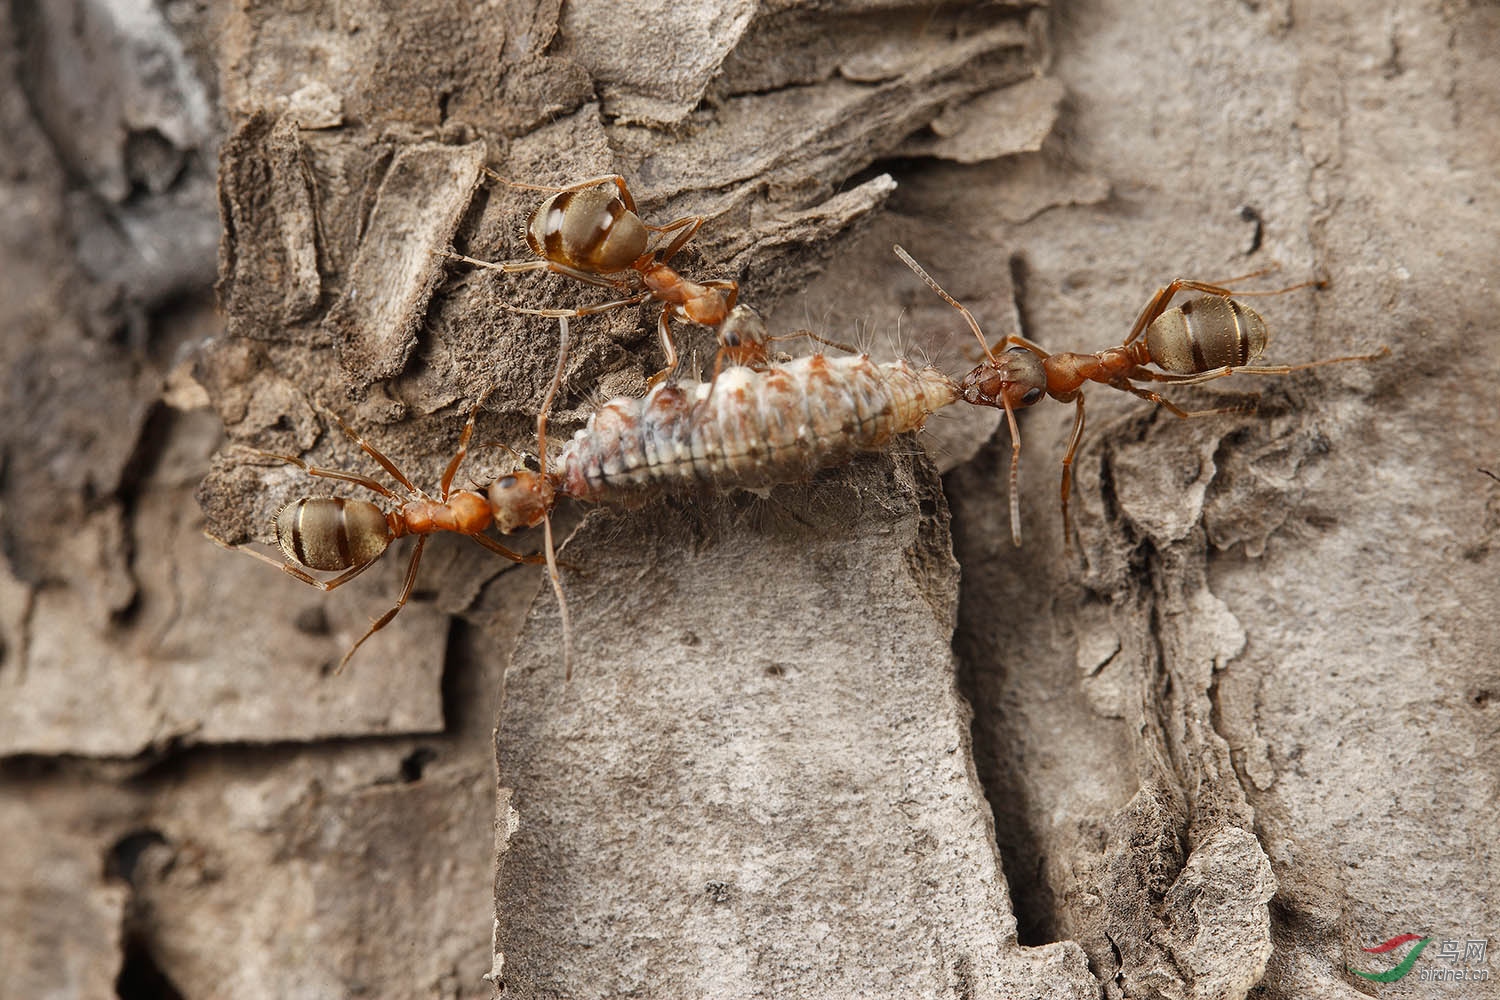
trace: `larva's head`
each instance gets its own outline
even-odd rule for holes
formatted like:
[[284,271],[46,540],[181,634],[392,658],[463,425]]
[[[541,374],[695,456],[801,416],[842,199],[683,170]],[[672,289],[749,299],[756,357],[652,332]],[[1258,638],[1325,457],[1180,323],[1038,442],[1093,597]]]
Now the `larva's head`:
[[487,496],[497,528],[503,533],[513,533],[540,524],[555,504],[555,491],[552,481],[543,474],[527,470],[518,470],[497,480],[488,487]]
[[1042,359],[1027,348],[1017,347],[995,356],[966,375],[962,384],[962,398],[971,404],[1014,410],[1030,406],[1044,397],[1047,392],[1047,375]]
[[765,323],[757,311],[746,305],[735,305],[718,329],[718,335],[722,351],[733,364],[763,364],[768,358],[767,344],[771,339]]

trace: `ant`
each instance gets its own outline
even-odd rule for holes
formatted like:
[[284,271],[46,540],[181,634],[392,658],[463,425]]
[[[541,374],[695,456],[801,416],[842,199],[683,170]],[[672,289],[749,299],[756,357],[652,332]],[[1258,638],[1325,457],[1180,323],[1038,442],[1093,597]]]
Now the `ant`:
[[[1225,285],[1265,274],[1264,270],[1215,283],[1177,278],[1155,291],[1121,344],[1095,353],[1050,353],[1024,336],[1009,335],[997,346],[1016,345],[996,355],[970,311],[954,299],[898,244],[894,252],[920,279],[962,314],[983,348],[985,360],[962,380],[962,397],[971,404],[1004,408],[1011,431],[1010,508],[1013,543],[1020,546],[1019,500],[1017,491],[1020,442],[1014,410],[1033,405],[1045,396],[1076,404],[1075,418],[1064,458],[1060,492],[1065,544],[1071,544],[1069,505],[1073,463],[1084,428],[1084,384],[1092,380],[1141,397],[1182,418],[1236,412],[1239,406],[1188,412],[1135,381],[1149,381],[1185,385],[1199,384],[1235,374],[1280,375],[1331,364],[1374,361],[1389,355],[1389,346],[1371,354],[1322,359],[1293,365],[1250,365],[1263,353],[1269,337],[1265,321],[1254,311],[1230,296],[1276,295],[1311,286],[1324,287],[1324,281],[1310,281],[1275,290],[1232,293]],[[1177,306],[1170,306],[1171,300],[1183,290],[1203,293]]]
[[[488,262],[447,250],[449,258],[510,273],[545,269],[590,284],[612,289],[625,297],[597,305],[568,309],[535,309],[509,306],[514,312],[555,318],[591,315],[655,299],[663,303],[657,331],[666,356],[666,366],[649,380],[650,385],[675,375],[681,362],[669,329],[672,317],[719,331],[721,358],[727,357],[731,365],[765,363],[764,330],[753,310],[736,306],[738,283],[732,280],[697,282],[687,279],[667,263],[706,221],[702,215],[686,216],[658,226],[642,221],[624,177],[610,173],[561,188],[511,181],[489,172],[497,181],[518,189],[552,192],[531,214],[525,237],[536,259]],[[652,234],[674,234],[664,245],[649,246]]]
[[[303,497],[285,504],[274,517],[276,539],[287,561],[279,561],[249,547],[228,545],[210,535],[217,545],[251,556],[327,593],[357,577],[375,563],[393,541],[407,535],[418,535],[399,598],[342,657],[334,673],[340,673],[361,645],[396,616],[412,594],[423,549],[429,535],[445,530],[464,535],[491,551],[519,563],[543,562],[543,556],[518,554],[482,533],[494,522],[495,510],[484,494],[471,490],[451,490],[452,483],[467,453],[480,403],[475,404],[464,426],[457,449],[441,479],[436,500],[414,485],[393,463],[336,415],[328,415],[406,491],[405,497],[367,475],[311,466],[298,457],[263,452],[259,454],[299,467],[309,475],[353,483],[399,505],[389,513],[372,501],[328,496]],[[320,580],[305,570],[344,571],[330,580]]]

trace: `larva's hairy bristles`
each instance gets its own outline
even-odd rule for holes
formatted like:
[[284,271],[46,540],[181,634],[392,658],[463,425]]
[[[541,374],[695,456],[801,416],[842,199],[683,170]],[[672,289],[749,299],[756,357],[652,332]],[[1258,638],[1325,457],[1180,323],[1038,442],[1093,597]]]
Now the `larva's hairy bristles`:
[[[875,324],[855,319],[853,323],[853,335],[850,341],[858,353],[872,355],[877,353],[877,336]],[[906,356],[898,352],[896,356],[903,357]]]
[[590,412],[596,411],[600,408],[612,398],[596,386],[589,388],[584,397],[584,404],[586,409]]
[[810,303],[804,298],[803,305],[803,314],[804,318],[801,329],[820,330],[825,330],[829,328],[833,312],[832,306],[824,309],[820,317],[814,317]]

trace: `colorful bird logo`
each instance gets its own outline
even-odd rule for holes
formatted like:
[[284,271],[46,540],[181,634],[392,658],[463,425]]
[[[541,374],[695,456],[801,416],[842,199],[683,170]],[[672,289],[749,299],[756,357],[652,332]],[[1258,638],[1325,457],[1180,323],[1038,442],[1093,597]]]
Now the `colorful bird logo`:
[[1392,951],[1412,941],[1418,942],[1398,965],[1384,972],[1376,973],[1368,973],[1346,966],[1348,971],[1363,978],[1376,982],[1387,983],[1398,981],[1409,973],[1418,957],[1430,941],[1431,937],[1422,937],[1416,934],[1408,933],[1393,937],[1376,946],[1363,948],[1364,953],[1384,954]]

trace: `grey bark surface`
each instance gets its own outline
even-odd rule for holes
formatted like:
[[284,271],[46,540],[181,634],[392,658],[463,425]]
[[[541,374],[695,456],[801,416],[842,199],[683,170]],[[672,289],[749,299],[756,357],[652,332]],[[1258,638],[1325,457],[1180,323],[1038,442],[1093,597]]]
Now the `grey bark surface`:
[[[1500,926],[1497,532],[1500,528],[1495,375],[1500,12],[1482,4],[1286,5],[785,2],[223,5],[75,0],[13,3],[0,18],[0,306],[7,317],[0,476],[0,815],[14,845],[0,864],[0,997],[655,996],[1299,997],[1374,994],[1365,978],[1400,959],[1359,950],[1408,931],[1435,939],[1419,970],[1484,968],[1444,958],[1439,942],[1489,940]],[[428,544],[414,599],[339,675],[331,667],[400,589],[410,541],[347,587],[326,595],[202,538],[266,545],[279,506],[328,489],[267,452],[331,468],[377,471],[327,416],[341,415],[422,487],[436,485],[474,400],[487,393],[476,439],[526,450],[558,349],[556,323],[505,308],[589,305],[609,294],[547,273],[498,275],[446,262],[446,246],[494,261],[529,257],[520,229],[540,195],[494,183],[481,168],[555,185],[618,170],[649,221],[711,216],[675,264],[691,277],[732,277],[777,333],[807,327],[885,358],[915,354],[961,375],[976,349],[964,323],[889,253],[899,241],[975,314],[991,340],[1020,333],[1057,352],[1116,345],[1152,291],[1175,276],[1215,279],[1277,265],[1259,288],[1325,276],[1327,288],[1250,301],[1272,327],[1269,364],[1391,349],[1390,359],[1165,393],[1190,408],[1243,405],[1240,412],[1187,422],[1109,387],[1092,386],[1065,547],[1056,490],[1074,408],[1046,400],[1021,415],[1023,549],[1008,540],[1009,439],[994,410],[953,406],[919,438],[764,496],[685,497],[630,510],[559,510],[578,675],[564,685],[558,604],[538,574],[450,536]],[[638,393],[661,362],[650,305],[577,319],[553,436],[568,434],[602,397]],[[477,448],[459,479],[483,483],[514,464],[504,448]],[[692,364],[712,363],[711,335],[678,325]],[[1419,972],[1379,995],[1419,995]],[[1500,996],[1492,974],[1463,995]]]

